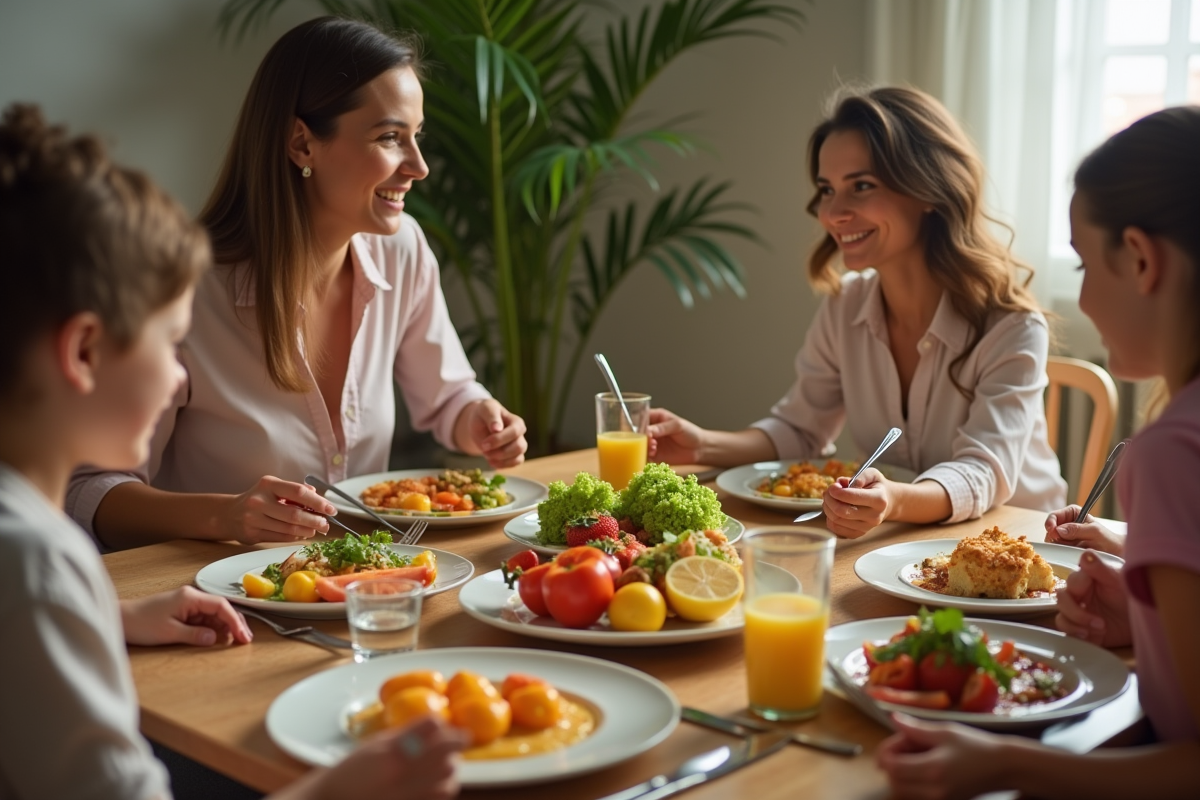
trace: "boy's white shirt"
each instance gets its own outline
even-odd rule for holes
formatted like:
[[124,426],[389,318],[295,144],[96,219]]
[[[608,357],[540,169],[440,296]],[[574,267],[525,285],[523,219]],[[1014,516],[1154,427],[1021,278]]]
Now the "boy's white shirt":
[[168,777],[138,729],[139,711],[125,646],[117,596],[98,553],[87,535],[42,496],[26,478],[6,464],[0,462],[0,643],[3,647],[3,679],[0,684],[0,798],[71,800],[86,798],[170,798]]

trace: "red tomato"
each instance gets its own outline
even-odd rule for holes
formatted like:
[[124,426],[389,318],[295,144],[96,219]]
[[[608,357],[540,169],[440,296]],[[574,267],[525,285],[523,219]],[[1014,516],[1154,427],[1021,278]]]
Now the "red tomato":
[[976,713],[989,713],[993,712],[1000,696],[999,686],[992,676],[982,671],[976,671],[968,680],[963,691],[959,706],[962,711]]
[[997,662],[1001,664],[1011,664],[1016,654],[1015,645],[1012,640],[1006,640],[1002,642],[1000,649],[994,657]]
[[876,700],[896,704],[936,710],[948,709],[951,705],[950,697],[943,691],[911,691],[896,689],[891,687],[867,685],[863,687],[865,692]]
[[864,640],[863,651],[867,666],[869,670],[873,669],[879,662],[875,661],[874,654],[878,646]]
[[568,566],[580,563],[584,561],[597,560],[606,568],[614,582],[620,577],[622,570],[616,558],[597,548],[586,546],[581,546],[568,549],[557,556],[555,563],[564,566]]
[[511,557],[506,562],[506,566],[510,571],[520,569],[524,571],[528,571],[539,564],[539,559],[538,555],[533,549],[522,551]]
[[917,688],[917,669],[912,657],[906,654],[902,654],[889,661],[878,662],[876,666],[869,671],[868,684],[875,686],[884,686],[902,690],[913,690]]
[[540,616],[549,616],[550,614],[544,599],[543,586],[543,581],[550,570],[551,564],[542,564],[522,573],[518,580],[517,586],[520,597],[529,610]]
[[967,681],[975,670],[975,666],[955,664],[949,653],[936,652],[925,655],[918,666],[918,682],[921,689],[927,691],[945,691],[953,702],[958,702]]
[[[543,590],[546,606],[554,619],[569,628],[586,628],[593,624],[605,613],[614,593],[614,582],[607,566],[603,560],[593,558],[577,563],[571,562],[564,564],[557,561],[550,565],[550,569],[543,580]],[[583,547],[574,549],[589,550],[594,548]]]

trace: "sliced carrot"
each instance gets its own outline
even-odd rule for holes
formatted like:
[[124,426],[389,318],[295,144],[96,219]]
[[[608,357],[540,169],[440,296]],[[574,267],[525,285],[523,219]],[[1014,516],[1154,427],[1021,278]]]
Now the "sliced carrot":
[[433,499],[433,503],[448,505],[457,507],[461,504],[462,498],[459,494],[447,491],[437,492]]
[[422,565],[382,570],[378,570],[327,577],[319,577],[316,582],[316,589],[319,596],[327,602],[345,602],[345,588],[352,582],[385,578],[406,578],[417,581],[425,585],[429,585],[431,570],[427,565]]

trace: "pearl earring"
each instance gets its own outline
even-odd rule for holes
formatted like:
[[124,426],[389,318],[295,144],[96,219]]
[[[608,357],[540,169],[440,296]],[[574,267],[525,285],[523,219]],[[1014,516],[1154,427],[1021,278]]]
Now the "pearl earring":
[[306,165],[302,169],[301,173],[304,178],[309,178],[312,174],[312,170],[310,166]]

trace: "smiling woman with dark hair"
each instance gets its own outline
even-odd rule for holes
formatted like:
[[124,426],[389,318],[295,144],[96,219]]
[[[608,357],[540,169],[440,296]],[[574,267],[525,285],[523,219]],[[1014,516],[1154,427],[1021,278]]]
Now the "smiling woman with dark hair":
[[180,537],[248,542],[296,540],[329,529],[326,520],[307,509],[333,513],[333,507],[296,477],[315,472],[331,482],[386,469],[394,427],[394,384],[398,382],[416,428],[431,431],[444,446],[485,457],[494,468],[520,464],[526,447],[524,422],[502,406],[476,381],[445,307],[437,264],[418,225],[403,212],[406,193],[429,173],[417,143],[425,118],[415,48],[364,23],[324,16],[285,33],[264,58],[247,94],[220,177],[200,219],[211,235],[217,267],[197,287],[193,329],[179,350],[189,378],[156,431],[150,463],[138,473],[79,473],[66,504],[73,517],[108,547],[127,547]]
[[886,520],[925,522],[969,520],[1002,503],[1047,510],[1063,505],[1066,487],[1047,439],[1043,399],[1050,334],[1045,320],[1020,276],[1031,272],[991,235],[983,201],[984,170],[973,146],[949,113],[933,97],[909,88],[880,88],[842,96],[809,139],[808,162],[815,193],[807,208],[825,230],[809,261],[809,282],[828,296],[820,307],[796,360],[797,381],[768,417],[739,432],[706,430],[663,409],[651,410],[652,451],[671,463],[700,463],[726,466],[775,459],[805,459],[829,454],[843,425],[848,424],[857,450],[869,454],[893,425],[905,430],[885,460],[920,473],[911,485],[892,481],[870,468],[852,489],[844,478],[824,492],[824,508],[831,531],[856,538]]

